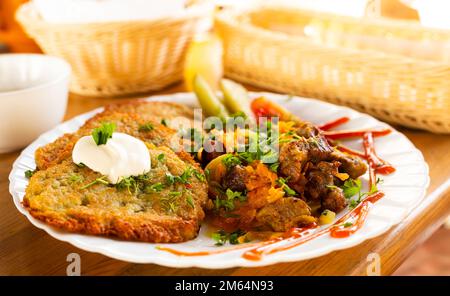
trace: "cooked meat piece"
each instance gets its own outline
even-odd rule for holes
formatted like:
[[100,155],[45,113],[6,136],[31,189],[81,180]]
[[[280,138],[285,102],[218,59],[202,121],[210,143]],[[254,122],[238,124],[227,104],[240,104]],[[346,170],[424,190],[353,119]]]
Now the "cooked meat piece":
[[308,155],[310,160],[314,163],[316,163],[322,160],[324,160],[329,159],[330,155],[334,150],[333,149],[329,144],[326,139],[321,136],[316,136],[318,137],[311,137],[307,139],[307,140],[309,147],[309,153]]
[[318,163],[316,167],[308,171],[307,176],[308,182],[305,191],[305,196],[310,199],[315,200],[321,199],[323,209],[328,209],[334,211],[341,211],[346,205],[346,201],[344,196],[342,190],[334,185],[334,175],[338,172],[339,162],[325,162],[323,161]]
[[315,137],[307,139],[303,137],[297,140],[281,145],[279,157],[280,166],[279,169],[281,175],[289,178],[289,185],[295,190],[300,193],[303,192],[303,188],[306,183],[306,180],[304,174],[304,167],[308,161],[314,163],[322,160],[328,158],[330,153],[333,151],[331,147]]
[[296,131],[294,132],[300,136],[307,138],[318,136],[320,135],[320,131],[319,130],[315,125],[311,123],[306,121],[302,121],[298,120],[297,122],[296,120]]
[[246,189],[246,185],[247,171],[240,165],[236,165],[228,170],[222,182],[223,183],[222,185],[224,189],[228,189],[228,188],[234,191],[244,192]]
[[308,171],[306,176],[308,180],[306,188],[306,197],[313,199],[318,199],[328,191],[330,186],[334,185],[334,174],[338,172],[339,163],[337,162],[332,163],[321,161],[313,168]]
[[[165,146],[177,149],[180,143],[175,136],[176,131],[161,124],[160,117],[154,115],[155,110],[168,110],[175,106],[182,106],[177,104],[162,102],[135,102],[133,103],[113,105],[106,107],[104,111],[96,115],[90,119],[77,131],[73,133],[64,135],[53,142],[37,149],[35,155],[37,168],[41,170],[61,162],[71,156],[73,147],[79,138],[90,134],[94,128],[98,127],[104,122],[111,122],[116,124],[116,132],[122,132],[158,146]],[[180,115],[185,114],[184,107],[180,107],[180,112],[171,112],[167,111],[166,118],[171,118],[170,116]],[[148,123],[152,124],[154,128],[150,130],[139,130],[140,126]],[[129,112],[135,110],[141,112],[147,111],[147,113],[123,113],[124,111]]]
[[[181,242],[195,238],[204,217],[203,207],[207,200],[207,185],[205,181],[200,181],[193,173],[189,180],[189,186],[179,183],[172,184],[167,182],[166,174],[170,173],[176,176],[180,175],[190,167],[200,172],[200,168],[191,162],[190,158],[184,158],[185,154],[177,155],[168,148],[164,147],[150,147],[149,152],[152,159],[152,169],[148,174],[148,178],[139,181],[137,188],[133,186],[128,189],[93,181],[102,176],[86,167],[80,168],[69,159],[65,160],[46,169],[36,172],[31,178],[27,188],[23,203],[32,216],[49,224],[67,231],[98,235],[105,235],[117,237],[122,239],[161,243],[172,242]],[[165,153],[165,161],[161,162],[156,159],[161,153]],[[155,189],[150,186],[159,183],[163,184],[163,188]],[[173,192],[181,193],[173,196]],[[91,186],[85,186],[93,182]]]
[[279,154],[279,163],[280,161],[279,170],[282,176],[290,177],[290,180],[294,183],[299,180],[302,174],[302,169],[303,165],[307,162],[308,158],[308,145],[306,144],[306,140],[302,139],[302,140],[290,142],[285,144],[281,146]]
[[339,167],[340,171],[347,173],[352,179],[356,179],[362,175],[367,171],[367,165],[363,160],[356,156],[351,155],[340,151],[334,151],[334,152],[330,154],[331,159],[337,161],[341,162],[341,166]]
[[[326,160],[330,161],[335,160],[341,162],[340,170],[344,172],[349,174],[351,178],[355,179],[359,177],[365,173],[367,169],[367,165],[359,157],[351,155],[338,151],[333,151],[328,142],[321,134],[318,128],[311,123],[303,121],[296,121],[296,134],[304,137],[308,139],[313,138],[317,144],[321,148],[319,149],[311,150],[310,157],[317,161]],[[322,152],[326,151],[326,155]]]
[[311,214],[310,209],[306,203],[302,200],[294,197],[289,197],[285,198],[281,198],[274,202],[267,205],[258,211],[256,215],[256,225],[263,230],[270,230],[278,232],[286,231],[294,227],[305,226],[315,222],[315,218]]
[[323,210],[327,209],[336,212],[338,212],[342,210],[346,207],[347,203],[346,199],[341,188],[335,187],[337,188],[330,189],[323,197],[321,201],[322,209]]

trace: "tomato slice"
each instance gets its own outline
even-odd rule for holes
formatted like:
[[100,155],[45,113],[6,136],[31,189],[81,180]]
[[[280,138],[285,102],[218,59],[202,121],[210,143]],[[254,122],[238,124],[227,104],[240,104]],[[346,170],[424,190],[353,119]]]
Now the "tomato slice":
[[251,109],[255,116],[258,122],[260,117],[264,117],[268,118],[275,117],[279,117],[280,120],[291,120],[292,116],[284,109],[280,106],[264,97],[260,97],[253,100],[250,105]]

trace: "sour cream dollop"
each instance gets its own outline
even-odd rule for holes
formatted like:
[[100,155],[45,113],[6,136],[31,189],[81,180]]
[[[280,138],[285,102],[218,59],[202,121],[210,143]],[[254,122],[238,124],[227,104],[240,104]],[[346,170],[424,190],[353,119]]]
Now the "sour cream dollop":
[[73,161],[78,164],[82,163],[91,169],[106,176],[111,184],[117,184],[122,178],[126,178],[132,176],[137,176],[149,172],[151,168],[151,160],[149,152],[144,142],[132,136],[122,133],[113,133],[111,138],[103,145],[97,145],[92,136],[86,136],[79,139],[75,145],[72,154]]

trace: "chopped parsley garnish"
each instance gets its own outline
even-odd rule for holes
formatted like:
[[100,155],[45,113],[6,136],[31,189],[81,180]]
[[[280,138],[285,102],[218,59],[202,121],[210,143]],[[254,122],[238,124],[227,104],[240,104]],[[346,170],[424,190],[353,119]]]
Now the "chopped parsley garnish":
[[288,179],[286,179],[281,177],[276,180],[276,181],[279,186],[284,190],[287,195],[291,196],[295,196],[297,194],[293,189],[289,187],[287,183]]
[[238,152],[239,159],[237,160],[241,159],[248,163],[252,163],[254,161],[258,159],[257,154],[257,152],[252,152],[247,151],[243,152]]
[[25,176],[25,177],[29,179],[30,178],[35,174],[36,170],[27,170],[27,172],[26,170],[24,174]]
[[163,118],[162,120],[161,118],[161,124],[167,127],[168,125],[168,121],[167,120]]
[[164,186],[161,182],[159,182],[154,184],[153,184],[145,187],[145,191],[148,192],[161,192],[163,190]]
[[263,160],[264,163],[271,163],[273,164],[277,162],[278,158],[278,153],[272,149],[271,150],[270,145],[267,141],[271,139],[270,138],[260,142],[256,147],[248,147],[248,150],[253,150],[251,151],[238,152],[238,157],[242,160],[248,163],[251,163],[257,160]]
[[[239,237],[244,236],[246,232],[239,230],[229,233],[228,233],[223,230],[218,230],[220,231],[215,232],[212,234],[212,238],[215,242],[216,247],[217,246],[222,246],[227,242],[228,242],[233,245],[241,243],[239,241]],[[246,238],[244,242],[249,242]]]
[[356,207],[360,202],[358,199],[354,199],[350,200],[349,204],[349,208],[352,209]]
[[78,166],[76,167],[83,168],[87,166],[85,164],[81,162],[82,163],[75,164]]
[[[147,174],[140,174],[142,175],[135,176],[131,176],[126,178],[122,178],[115,186],[118,190],[121,190],[126,189],[130,194],[134,193],[138,193],[139,189],[143,190],[147,192],[153,185],[149,186],[146,186],[146,183],[150,180],[150,176]],[[158,189],[158,183],[156,183],[154,188]]]
[[79,183],[83,181],[84,179],[82,175],[77,174],[73,174],[67,179],[72,183]]
[[184,184],[188,184],[189,182],[189,180],[192,176],[195,170],[191,167],[188,167],[179,177],[179,182]]
[[227,240],[227,235],[225,231],[224,230],[220,230],[218,231],[213,233],[211,237],[215,242],[216,247],[217,246],[221,246],[225,244]]
[[232,190],[228,188],[226,191],[227,200],[228,199],[233,199],[233,200],[237,198],[239,201],[243,202],[247,200],[246,194],[245,196],[242,192],[236,191],[232,191]]
[[241,164],[241,160],[236,156],[235,156],[232,154],[226,154],[222,159],[222,163],[228,168],[234,167],[235,166]]
[[277,173],[279,165],[279,162],[274,162],[276,163],[273,163],[269,165],[269,169],[274,172]]
[[[372,187],[369,192],[362,192],[362,185],[361,180],[357,179],[357,180],[350,179],[346,180],[341,188],[342,188],[345,198],[349,199],[354,196],[358,194],[358,197],[349,201],[349,207],[352,209],[356,207],[363,199],[366,196],[378,192],[377,185],[382,181],[379,177],[376,182],[376,184],[373,184]],[[331,186],[327,186],[330,188],[337,187],[333,185],[329,185]]]
[[163,153],[159,154],[157,157],[158,161],[162,162],[162,160],[163,162],[165,158],[165,154]]
[[116,127],[117,126],[113,123],[102,123],[101,127],[95,128],[92,132],[92,136],[94,140],[97,145],[103,145],[107,143],[108,139],[112,138],[112,135]]
[[193,199],[191,195],[188,195],[188,197],[186,199],[188,205],[193,208],[195,207]]
[[170,212],[174,213],[178,210],[179,206],[179,197],[180,197],[182,193],[181,192],[173,191],[174,192],[170,192],[167,196],[161,196],[160,200],[161,206],[166,212]]
[[166,176],[166,182],[170,185],[176,184],[175,183],[178,177],[171,174],[172,173],[167,173]]
[[233,211],[235,208],[235,201],[238,200],[241,202],[245,202],[247,200],[247,196],[243,193],[238,191],[232,191],[232,190],[228,188],[225,193],[226,197],[226,198],[222,199],[218,197],[214,200],[214,204],[215,208],[217,211],[223,208],[227,211]]
[[138,183],[136,179],[136,177],[130,176],[131,177],[123,178],[116,184],[115,183],[116,188],[120,190],[127,189],[127,190],[130,194],[135,193],[138,191]]
[[196,170],[194,170],[193,173],[194,175],[199,181],[204,182],[206,180],[205,175],[200,172]]
[[182,193],[183,192],[175,191],[171,191],[173,192],[169,192],[169,196],[174,197],[180,196]]
[[101,176],[103,177],[100,177],[89,183],[81,187],[80,189],[85,189],[99,183],[102,184],[108,185],[110,183],[106,180],[106,176]]
[[146,132],[154,130],[154,125],[151,123],[145,123],[147,124],[143,124],[139,126],[138,131],[142,132]]
[[342,225],[346,228],[353,226],[353,223],[351,222],[346,222]]
[[343,186],[342,187],[345,198],[350,198],[355,195],[359,193],[361,191],[361,187],[362,185],[361,180],[357,179],[358,180],[349,179],[345,181]]
[[167,173],[166,176],[166,180],[169,185],[172,185],[176,183],[187,184],[189,184],[189,179],[191,178],[195,171],[192,167],[188,167],[180,176],[175,176],[170,173]]
[[207,180],[209,180],[210,174],[210,170],[209,169],[205,169],[204,172],[204,174]]

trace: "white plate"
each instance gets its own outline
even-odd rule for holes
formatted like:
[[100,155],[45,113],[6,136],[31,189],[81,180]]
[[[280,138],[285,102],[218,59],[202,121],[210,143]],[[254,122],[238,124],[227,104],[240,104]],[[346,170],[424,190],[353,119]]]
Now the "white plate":
[[[207,227],[203,226],[198,237],[192,241],[176,244],[158,244],[121,241],[110,238],[68,233],[49,226],[31,216],[21,204],[28,181],[23,175],[26,170],[35,168],[34,151],[39,147],[51,142],[63,134],[74,131],[95,113],[100,112],[101,108],[76,117],[45,133],[23,151],[14,164],[10,176],[10,191],[17,209],[28,218],[32,224],[48,233],[55,238],[69,243],[81,249],[102,254],[120,260],[138,263],[153,263],[171,267],[227,268],[242,266],[262,266],[282,262],[298,261],[321,256],[336,250],[348,248],[386,232],[389,228],[403,220],[406,216],[423,198],[429,183],[428,168],[420,151],[402,134],[396,131],[387,136],[375,139],[376,148],[380,157],[392,163],[398,169],[393,175],[383,176],[385,182],[378,187],[387,195],[372,207],[365,224],[358,232],[347,238],[333,238],[326,234],[290,250],[269,255],[258,261],[250,261],[241,257],[243,250],[237,250],[220,254],[204,256],[179,256],[156,249],[157,244],[188,252],[203,250],[214,250],[218,248],[207,234]],[[350,117],[351,121],[340,127],[341,129],[386,127],[388,125],[369,116],[350,109],[311,99],[297,98],[288,100],[286,96],[267,93],[251,93],[252,97],[263,95],[279,103],[296,115],[317,124],[344,116]],[[181,93],[173,95],[152,97],[147,100],[171,101],[196,106],[195,96],[189,93]],[[361,149],[361,140],[348,141],[349,147]]]

